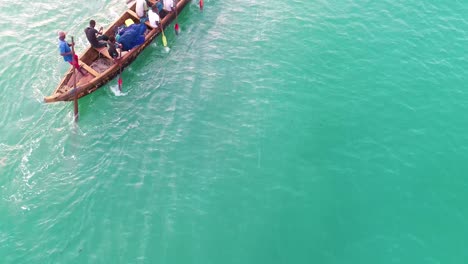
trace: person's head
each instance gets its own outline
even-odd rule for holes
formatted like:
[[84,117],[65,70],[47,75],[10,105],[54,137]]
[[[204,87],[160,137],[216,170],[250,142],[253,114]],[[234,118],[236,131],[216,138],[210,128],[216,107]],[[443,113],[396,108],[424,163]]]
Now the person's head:
[[92,26],[94,28],[96,24],[95,20],[90,20],[89,24],[91,28]]
[[66,33],[62,31],[58,32],[58,35],[60,40],[64,40],[66,36]]
[[116,39],[115,40],[115,36],[111,35],[110,37],[109,35],[109,42],[114,43],[115,43]]

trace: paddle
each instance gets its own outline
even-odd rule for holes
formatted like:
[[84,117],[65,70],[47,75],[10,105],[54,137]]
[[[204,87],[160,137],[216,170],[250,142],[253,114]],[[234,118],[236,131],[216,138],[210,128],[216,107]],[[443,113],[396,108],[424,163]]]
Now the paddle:
[[166,47],[167,47],[167,40],[165,35],[164,32],[162,23],[160,23],[161,27],[162,37],[163,46]]
[[78,93],[76,89],[76,74],[77,74],[75,65],[78,65],[78,62],[76,56],[75,58],[74,43],[74,38],[73,36],[71,37],[72,43],[72,54],[73,60],[72,58],[72,63],[74,63],[72,66],[73,70],[74,82],[74,120],[76,123],[78,120],[79,113],[78,110],[78,101],[77,96],[78,98]]
[[[118,86],[120,93],[122,90],[122,76],[121,78],[122,72],[122,65],[120,60],[119,62],[119,73]],[[121,48],[119,54],[119,59],[121,59]]]
[[162,37],[163,46],[166,47],[167,47],[167,41],[166,37],[164,33],[163,24],[162,26],[162,21],[158,8],[157,11],[158,9],[157,13],[160,18],[159,25],[161,29]]
[[180,31],[180,30],[178,22],[178,16],[177,7],[177,3],[176,1],[175,8],[175,13],[176,19],[175,30],[176,35],[178,35]]

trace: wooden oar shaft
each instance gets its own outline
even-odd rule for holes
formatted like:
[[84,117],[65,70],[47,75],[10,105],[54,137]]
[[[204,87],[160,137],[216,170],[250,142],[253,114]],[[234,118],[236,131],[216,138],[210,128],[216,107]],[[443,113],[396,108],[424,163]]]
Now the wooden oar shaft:
[[78,66],[78,61],[76,61],[74,47],[74,38],[73,36],[71,37],[72,43],[72,64],[74,80],[73,89],[74,87],[74,121],[77,122],[78,120],[79,113],[78,106],[78,93],[76,87],[76,69],[75,69],[77,64]]
[[175,13],[175,18],[176,22],[174,27],[176,35],[180,34],[179,33],[178,15],[177,6],[177,2],[175,2],[175,9],[174,7]]
[[121,58],[121,50],[120,48],[119,57],[119,74],[118,85],[119,91],[122,91],[122,76],[121,78],[122,72],[122,65],[120,60]]
[[162,22],[163,19],[161,18],[160,13],[158,9],[155,9],[158,11],[156,11],[160,19],[159,22],[159,24],[162,36],[162,42],[164,47],[168,46],[167,45],[167,40],[164,33],[164,26]]

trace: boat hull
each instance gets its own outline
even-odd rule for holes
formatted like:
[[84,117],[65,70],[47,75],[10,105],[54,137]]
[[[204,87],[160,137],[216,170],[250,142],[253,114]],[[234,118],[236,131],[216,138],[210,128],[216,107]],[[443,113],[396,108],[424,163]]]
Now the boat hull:
[[[145,42],[141,45],[134,48],[122,55],[120,59],[120,63],[115,63],[109,55],[106,48],[96,49],[89,46],[79,58],[79,63],[83,69],[87,74],[83,75],[71,67],[66,73],[59,84],[51,95],[44,98],[44,102],[49,103],[64,101],[73,101],[76,93],[78,99],[92,93],[116,77],[121,71],[135,60],[138,56],[162,31],[158,28],[151,28],[146,21],[147,28],[149,31],[145,36]],[[138,18],[135,13],[135,3],[129,8],[103,33],[109,36],[114,34],[114,29],[125,23],[126,19],[132,19],[134,23],[138,23]],[[161,22],[165,29],[175,18],[175,13],[171,11]],[[176,7],[179,14],[190,0],[179,0]],[[152,5],[155,1],[150,1]]]

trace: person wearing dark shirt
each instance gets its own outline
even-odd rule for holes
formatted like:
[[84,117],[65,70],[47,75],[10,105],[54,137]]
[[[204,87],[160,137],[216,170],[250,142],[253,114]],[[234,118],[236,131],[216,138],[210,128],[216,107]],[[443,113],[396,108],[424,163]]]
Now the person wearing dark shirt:
[[102,34],[102,32],[103,28],[101,27],[99,31],[95,29],[96,22],[94,20],[90,20],[89,24],[90,26],[85,29],[85,33],[88,40],[92,47],[97,48],[105,47],[107,44],[105,41],[109,40],[108,36]]
[[117,61],[119,58],[120,57],[118,52],[117,49],[117,48],[121,48],[121,45],[118,43],[116,41],[114,36],[110,36],[107,44],[108,52],[110,56],[115,60],[113,61]]

